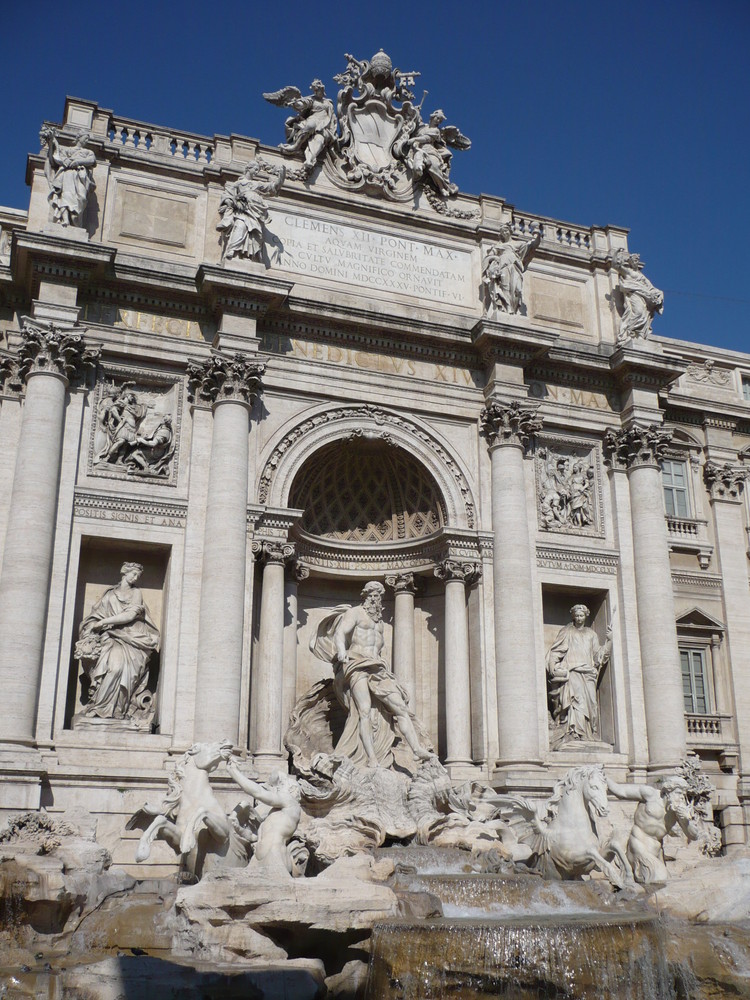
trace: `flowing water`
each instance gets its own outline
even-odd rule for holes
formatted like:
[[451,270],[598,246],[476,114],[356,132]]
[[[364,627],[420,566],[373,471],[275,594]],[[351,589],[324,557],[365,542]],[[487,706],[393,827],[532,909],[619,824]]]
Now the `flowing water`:
[[604,1000],[674,1000],[677,995],[664,948],[664,930],[657,918],[638,914],[612,916],[567,914],[564,918],[550,917],[445,918],[428,921],[388,921],[374,927],[367,1000],[477,1000],[491,996],[517,1000]]

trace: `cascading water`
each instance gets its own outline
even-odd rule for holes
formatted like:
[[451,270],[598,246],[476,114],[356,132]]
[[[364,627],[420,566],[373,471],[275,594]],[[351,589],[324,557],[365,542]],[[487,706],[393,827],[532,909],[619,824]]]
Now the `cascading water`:
[[397,920],[377,924],[373,932],[367,1000],[437,1000],[444,997],[459,1000],[500,997],[510,1000],[621,1000],[671,1000],[676,997],[673,979],[664,951],[664,931],[657,917],[636,915],[611,917],[601,915],[560,917],[495,918],[489,919],[446,918],[420,922]]

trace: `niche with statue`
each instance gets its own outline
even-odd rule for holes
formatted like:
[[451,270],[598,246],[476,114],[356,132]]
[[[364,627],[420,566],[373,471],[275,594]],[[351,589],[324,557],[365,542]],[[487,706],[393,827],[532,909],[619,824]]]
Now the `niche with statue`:
[[84,537],[82,544],[76,595],[74,632],[67,700],[66,726],[73,729],[151,732],[157,727],[157,703],[159,683],[163,609],[169,562],[169,547]]

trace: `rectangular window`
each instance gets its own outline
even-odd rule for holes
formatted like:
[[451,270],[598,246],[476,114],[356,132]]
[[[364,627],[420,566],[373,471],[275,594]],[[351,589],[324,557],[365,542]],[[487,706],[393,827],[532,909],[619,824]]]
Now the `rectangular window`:
[[682,673],[684,704],[686,713],[706,714],[710,712],[707,692],[705,651],[701,649],[681,649],[680,653]]
[[664,492],[666,515],[676,517],[690,517],[689,511],[687,481],[687,467],[685,462],[666,459],[662,463],[662,472]]
[[750,377],[742,377],[742,392],[744,400],[750,402]]

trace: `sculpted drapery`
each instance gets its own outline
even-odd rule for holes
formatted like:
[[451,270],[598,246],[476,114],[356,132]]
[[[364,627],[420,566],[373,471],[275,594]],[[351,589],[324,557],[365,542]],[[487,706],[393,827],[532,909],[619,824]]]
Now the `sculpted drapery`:
[[88,670],[89,688],[88,702],[84,710],[86,715],[112,719],[130,718],[139,706],[139,700],[146,690],[148,679],[148,660],[159,647],[160,634],[150,617],[140,590],[134,586],[142,572],[142,567],[135,563],[125,563],[121,569],[122,579],[118,585],[107,590],[81,623],[76,655],[80,659],[95,659],[93,666]]

